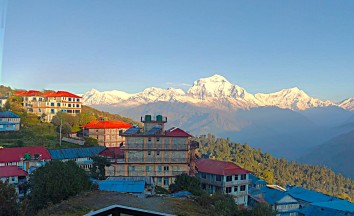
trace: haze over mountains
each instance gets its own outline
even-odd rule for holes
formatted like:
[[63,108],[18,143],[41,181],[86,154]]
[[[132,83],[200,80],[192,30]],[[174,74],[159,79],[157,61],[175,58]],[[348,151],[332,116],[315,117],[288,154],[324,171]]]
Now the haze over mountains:
[[[244,88],[230,82],[222,76],[218,75],[196,80],[186,93],[181,89],[168,88],[164,89],[152,87],[140,92],[132,94],[117,90],[101,92],[93,89],[83,95],[84,104],[139,120],[140,116],[146,114],[162,114],[168,116],[170,126],[177,126],[186,129],[191,133],[195,135],[211,133],[221,137],[229,137],[233,140],[243,143],[247,143],[253,147],[259,148],[275,156],[296,160],[309,154],[316,154],[316,150],[323,142],[325,146],[331,139],[354,130],[354,98],[350,98],[338,103],[324,101],[311,97],[303,91],[295,87],[268,94],[259,93],[255,94],[248,93]],[[334,166],[347,162],[345,161],[329,164],[325,158],[321,160],[312,160],[307,162],[325,164],[337,170]],[[339,160],[348,158],[347,154],[354,154],[351,150],[339,152],[336,157]],[[349,140],[345,145],[354,145],[354,140]],[[354,177],[354,173],[342,173],[345,175]],[[341,143],[344,139],[334,139]]]

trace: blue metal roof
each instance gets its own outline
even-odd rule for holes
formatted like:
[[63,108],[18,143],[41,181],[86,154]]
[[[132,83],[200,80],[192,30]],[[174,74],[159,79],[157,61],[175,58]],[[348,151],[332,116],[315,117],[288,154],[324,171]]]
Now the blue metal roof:
[[252,174],[249,174],[249,178],[252,183],[255,184],[259,184],[266,185],[267,183],[266,181]]
[[120,192],[135,193],[144,193],[145,181],[127,181],[121,180],[123,181],[109,180],[103,180],[105,181],[100,181],[98,182],[99,190],[110,191]]
[[266,186],[259,189],[263,194],[264,192],[264,200],[268,203],[272,205],[276,203],[281,199],[287,195],[287,192],[278,190],[277,189],[273,189]]
[[107,148],[103,146],[98,146],[96,147],[76,148],[60,149],[56,149],[48,150],[48,151],[52,157],[53,160],[60,159],[68,159],[81,158],[92,157],[96,156],[101,152]]
[[322,193],[310,190],[305,189],[300,187],[291,187],[293,188],[287,190],[288,194],[297,199],[303,200],[303,201],[311,203],[316,202],[326,202],[331,201],[338,200],[340,199],[332,196],[326,195]]
[[321,216],[334,216],[332,215],[339,216],[353,216],[354,214],[344,211],[337,211],[339,210],[325,208],[314,206],[311,205],[311,206],[299,209],[298,212],[302,214],[302,215]]
[[334,201],[326,202],[322,202],[312,203],[311,205],[320,207],[332,209],[341,211],[345,211],[349,212],[354,213],[354,203],[352,203],[346,200],[338,200]]
[[13,113],[9,111],[4,111],[6,112],[0,112],[0,118],[20,118],[18,115]]

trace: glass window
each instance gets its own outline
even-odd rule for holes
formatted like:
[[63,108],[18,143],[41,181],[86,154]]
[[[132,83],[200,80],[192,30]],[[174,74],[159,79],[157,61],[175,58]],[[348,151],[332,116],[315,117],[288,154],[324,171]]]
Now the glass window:
[[160,151],[157,151],[156,155],[157,153],[158,157],[160,155]]
[[79,98],[75,101],[79,102],[81,100]]
[[161,185],[162,181],[162,177],[158,177],[158,183],[160,183]]
[[220,175],[216,175],[216,181],[221,181],[221,176]]
[[239,179],[237,174],[236,176],[235,174],[235,178],[233,179],[238,180]]
[[71,101],[71,98],[68,98],[68,101]]
[[148,155],[151,155],[151,151],[148,151]]
[[232,187],[226,187],[226,193],[231,193],[232,191]]
[[234,192],[238,192],[238,186],[235,186],[234,188]]
[[150,168],[150,166],[146,166],[146,172],[149,172]]
[[205,179],[206,179],[206,173],[201,173],[202,178]]
[[71,104],[68,104],[68,107],[71,107]]
[[59,103],[57,103],[57,106],[60,107],[62,105]]
[[245,191],[246,190],[246,186],[244,185],[243,184],[240,188],[240,191]]
[[246,180],[246,174],[242,174],[241,176],[241,180]]
[[135,171],[135,166],[131,166],[131,171]]
[[51,109],[51,114],[54,114],[55,112],[55,110],[53,109]]
[[152,140],[150,136],[148,139],[148,142],[152,142],[150,141]]
[[160,140],[159,136],[158,138],[157,136],[156,141],[159,142]]
[[158,171],[161,172],[162,172],[162,166],[158,166]]
[[232,181],[232,176],[226,176],[226,181],[228,182]]
[[54,103],[51,103],[51,106],[54,106]]
[[168,171],[169,170],[169,166],[164,166],[164,171]]

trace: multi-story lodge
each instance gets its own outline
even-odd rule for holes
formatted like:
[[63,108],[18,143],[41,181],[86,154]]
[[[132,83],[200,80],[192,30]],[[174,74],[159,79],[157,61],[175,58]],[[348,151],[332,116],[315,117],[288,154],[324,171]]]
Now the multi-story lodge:
[[33,113],[44,118],[45,121],[50,122],[55,115],[59,112],[67,113],[68,114],[75,115],[81,113],[82,101],[81,102],[82,97],[65,91],[49,92],[43,92],[32,90],[28,91],[23,91],[15,92],[15,95],[19,96],[23,98],[22,104],[25,110],[29,113]]
[[243,205],[247,206],[248,200],[248,190],[250,182],[249,179],[249,175],[250,171],[242,168],[231,162],[228,162],[202,158],[196,161],[197,176],[201,179],[202,189],[207,190],[211,194],[220,191],[226,194],[233,196],[236,204]]
[[111,164],[113,165],[107,168],[106,173],[109,176],[147,176],[152,177],[156,185],[167,188],[170,184],[174,182],[176,176],[183,173],[193,173],[194,166],[191,162],[194,157],[194,149],[198,147],[198,143],[190,141],[191,135],[181,129],[174,127],[168,130],[165,130],[165,124],[168,118],[158,115],[153,119],[150,115],[146,115],[144,119],[142,116],[141,120],[144,124],[144,129],[137,127],[133,127],[122,133],[121,135],[126,138],[125,146],[121,148],[124,152],[124,161]]
[[3,131],[18,131],[20,128],[20,117],[17,115],[9,111],[5,111],[7,112],[0,112],[0,132]]
[[119,147],[124,145],[125,143],[125,137],[124,137],[120,135],[133,125],[120,121],[112,120],[95,120],[88,123],[82,127],[83,129],[83,133],[84,137],[91,137],[97,139],[100,146],[113,147]]

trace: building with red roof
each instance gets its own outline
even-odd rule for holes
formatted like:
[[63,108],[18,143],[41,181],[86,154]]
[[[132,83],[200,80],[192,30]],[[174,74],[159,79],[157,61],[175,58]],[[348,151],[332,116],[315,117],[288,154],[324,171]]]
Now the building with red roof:
[[249,177],[250,171],[242,168],[231,162],[221,161],[203,158],[196,160],[196,165],[197,175],[201,180],[202,184],[202,188],[206,190],[211,194],[217,191],[221,191],[234,197],[236,204],[243,205],[247,206],[248,200],[248,190],[250,182]]
[[44,146],[33,146],[32,147],[28,147],[6,148],[0,148],[0,167],[6,166],[10,166],[15,165],[22,168],[23,170],[27,170],[31,167],[36,167],[40,166],[47,161],[51,160],[51,156],[47,150]]
[[134,126],[121,133],[121,137],[125,137],[125,146],[121,147],[124,152],[124,159],[113,163],[111,167],[106,170],[106,176],[141,176],[152,177],[156,185],[167,188],[175,181],[175,177],[180,174],[185,173],[189,174],[193,173],[194,167],[193,162],[194,160],[195,150],[199,145],[198,143],[191,141],[191,135],[187,132],[179,128],[174,127],[165,131],[165,124],[168,118],[161,115],[154,117],[150,115],[145,115],[145,117],[141,117],[141,120],[144,124],[144,128],[141,128]]
[[122,121],[112,120],[93,120],[82,127],[83,129],[83,133],[84,137],[91,137],[97,139],[99,145],[109,147],[119,147],[124,145],[125,143],[125,137],[120,136],[120,134],[124,132],[131,127],[132,127],[132,125]]
[[13,166],[4,166],[0,167],[0,181],[5,182],[6,182],[9,184],[14,185],[17,193],[20,196],[24,194],[24,190],[22,188],[24,187],[21,187],[27,180],[28,173],[21,169],[15,165],[11,165]]
[[23,98],[23,106],[27,112],[35,114],[42,117],[45,121],[50,122],[55,114],[56,115],[59,112],[63,112],[68,114],[75,115],[81,113],[82,97],[79,96],[66,91],[56,91],[58,92],[48,91],[42,92],[34,90],[30,90],[28,91],[18,91],[14,93],[14,94]]

